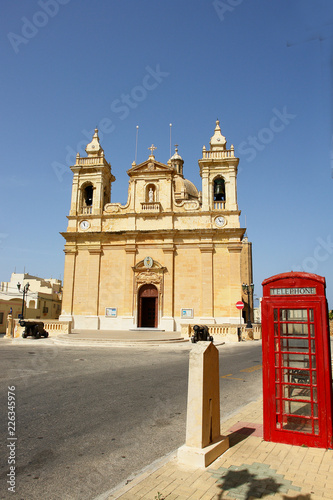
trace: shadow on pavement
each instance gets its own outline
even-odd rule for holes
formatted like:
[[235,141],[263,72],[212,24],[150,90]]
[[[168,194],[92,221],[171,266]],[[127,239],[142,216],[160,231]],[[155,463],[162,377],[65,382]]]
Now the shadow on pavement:
[[230,434],[228,435],[229,439],[229,446],[230,448],[234,446],[244,440],[248,437],[255,432],[256,428],[247,427],[243,427],[239,429],[238,429]]
[[223,499],[223,492],[229,492],[231,496],[236,493],[237,498],[242,498],[242,500],[249,500],[252,498],[261,498],[276,493],[280,490],[281,484],[276,482],[273,478],[269,477],[264,479],[260,479],[254,474],[250,473],[248,469],[237,470],[239,471],[230,470],[223,476],[222,483],[218,485],[222,490],[218,497],[221,500]]

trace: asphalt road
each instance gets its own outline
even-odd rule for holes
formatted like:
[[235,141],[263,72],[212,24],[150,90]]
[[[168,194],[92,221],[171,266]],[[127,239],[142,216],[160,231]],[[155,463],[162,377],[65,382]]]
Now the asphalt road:
[[[1,340],[0,402],[2,411],[1,440],[1,456],[6,458],[1,462],[0,477],[0,495],[1,499],[48,500],[91,500],[125,480],[128,476],[182,445],[185,440],[185,430],[189,344],[181,344],[157,347],[93,347],[63,346],[44,343],[42,339],[18,345],[7,344]],[[261,342],[246,342],[220,346],[221,416],[223,420],[249,402],[261,397]],[[15,440],[16,489],[14,494],[7,491],[8,456],[7,401],[9,387],[15,386],[16,419]]]

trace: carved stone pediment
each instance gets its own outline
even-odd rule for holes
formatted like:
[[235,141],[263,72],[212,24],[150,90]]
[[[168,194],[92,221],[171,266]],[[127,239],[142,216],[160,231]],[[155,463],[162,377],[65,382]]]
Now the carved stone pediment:
[[164,164],[151,159],[148,159],[148,160],[138,165],[136,165],[127,171],[127,172],[130,177],[139,175],[142,173],[152,172],[157,173],[157,172],[164,173],[174,173],[174,169]]
[[136,278],[136,282],[138,286],[142,284],[149,284],[160,285],[163,279],[162,275],[157,275],[159,274],[149,271],[145,271],[140,273],[139,273]]
[[150,273],[154,272],[158,274],[164,273],[164,272],[166,268],[162,266],[159,262],[155,261],[154,260],[152,265],[148,270],[145,265],[144,260],[143,260],[139,262],[132,268],[135,273],[143,272],[145,271]]

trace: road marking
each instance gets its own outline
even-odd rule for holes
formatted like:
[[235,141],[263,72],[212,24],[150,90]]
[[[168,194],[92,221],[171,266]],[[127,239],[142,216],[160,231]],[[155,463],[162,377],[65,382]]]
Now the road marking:
[[257,370],[258,370],[262,369],[262,365],[260,364],[261,365],[256,365],[249,368],[240,370],[240,372],[244,372],[251,373]]
[[228,375],[221,376],[220,378],[226,378],[236,380],[243,380],[241,381],[245,380],[241,378],[232,377],[232,374],[228,374]]

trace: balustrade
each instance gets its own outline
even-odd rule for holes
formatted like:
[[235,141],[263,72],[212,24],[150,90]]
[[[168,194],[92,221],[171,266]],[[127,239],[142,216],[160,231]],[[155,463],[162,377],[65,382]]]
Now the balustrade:
[[85,215],[89,215],[92,214],[92,206],[87,206],[89,207],[82,207],[81,212],[81,214]]
[[209,151],[203,150],[203,159],[214,159],[233,158],[234,156],[234,149],[229,149],[231,150],[217,151]]
[[160,212],[160,209],[161,207],[159,202],[154,203],[150,202],[147,203],[141,203],[142,211],[149,212]]

